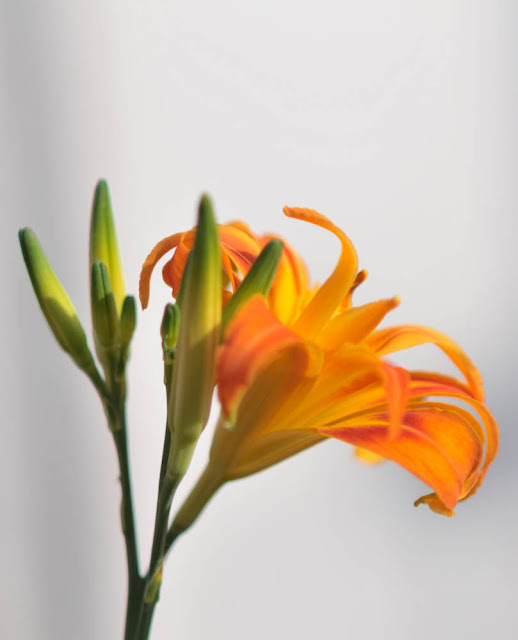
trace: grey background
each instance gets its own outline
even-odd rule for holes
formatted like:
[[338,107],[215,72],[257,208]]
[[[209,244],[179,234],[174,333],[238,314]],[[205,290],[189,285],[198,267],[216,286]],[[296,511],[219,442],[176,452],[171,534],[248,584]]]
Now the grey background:
[[[336,262],[339,244],[328,234],[282,217],[283,204],[317,207],[349,233],[370,276],[356,298],[360,302],[399,293],[404,303],[391,314],[390,323],[422,323],[442,329],[462,344],[484,373],[488,404],[501,424],[502,449],[480,492],[447,520],[411,503],[427,489],[405,471],[389,464],[373,469],[357,464],[346,445],[330,441],[266,472],[225,487],[169,559],[152,638],[307,639],[518,638],[516,362],[517,190],[517,6],[512,1],[354,2],[122,1],[3,1],[0,5],[0,162],[2,331],[0,335],[3,421],[0,454],[0,637],[8,639],[121,638],[125,587],[124,558],[118,519],[119,492],[114,451],[93,389],[56,346],[40,316],[20,256],[15,233],[20,226],[33,226],[88,327],[87,260],[88,215],[93,187],[99,176],[109,179],[130,292],[135,292],[140,264],[158,238],[191,226],[200,191],[212,193],[221,222],[239,216],[259,231],[280,231],[305,256],[315,281],[322,281]],[[151,308],[139,317],[130,373],[129,420],[140,546],[144,564],[148,559],[164,416],[158,324],[168,291],[157,275],[152,284]],[[453,371],[436,350],[423,347],[398,359],[407,366]],[[203,463],[209,439],[206,434],[182,495]]]

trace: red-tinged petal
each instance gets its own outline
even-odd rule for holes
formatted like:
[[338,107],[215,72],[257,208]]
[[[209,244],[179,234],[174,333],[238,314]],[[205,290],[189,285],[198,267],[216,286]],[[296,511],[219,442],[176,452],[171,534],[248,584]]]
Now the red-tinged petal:
[[261,370],[287,348],[297,344],[305,348],[303,340],[279,322],[271,312],[267,310],[264,298],[255,295],[244,306],[230,324],[225,335],[225,340],[220,352],[217,370],[218,388],[219,398],[226,417],[233,415],[242,396]]
[[385,377],[384,384],[386,392],[390,419],[388,435],[389,439],[392,439],[399,435],[401,428],[401,422],[405,413],[409,399],[410,391],[409,387],[410,377],[409,373],[403,368],[393,366],[383,361],[382,368]]
[[365,342],[380,355],[384,355],[422,344],[432,343],[439,347],[452,361],[464,375],[475,398],[482,402],[484,398],[483,384],[480,374],[475,366],[463,350],[452,340],[440,332],[430,328],[414,325],[404,325],[380,330],[375,332],[368,337]]
[[453,397],[464,402],[477,412],[485,430],[486,450],[484,461],[480,470],[480,479],[470,489],[469,494],[474,493],[497,454],[499,446],[499,430],[495,419],[485,405],[473,397],[463,384],[450,377],[437,374],[415,372],[411,374],[412,379],[410,384],[411,390],[411,399],[420,396]]
[[352,243],[344,233],[323,215],[313,210],[300,208],[285,207],[284,212],[287,216],[310,222],[328,230],[335,234],[342,244],[341,256],[332,274],[318,290],[296,322],[293,328],[296,332],[309,339],[315,338],[336,311],[353,284],[358,270],[358,262],[356,252]]
[[442,500],[438,497],[436,493],[432,493],[423,496],[414,502],[414,506],[418,507],[417,506],[421,504],[427,504],[432,511],[438,514],[448,516],[446,517],[451,517],[455,515],[455,511],[447,507]]
[[235,226],[227,225],[221,225],[219,229],[222,248],[226,253],[238,272],[243,276],[247,274],[251,266],[260,253],[262,246],[258,241],[243,230]]
[[188,257],[192,249],[195,236],[193,230],[185,233],[181,241],[178,245],[172,257],[164,266],[162,270],[162,276],[166,284],[172,288],[172,296],[177,299],[181,281]]
[[481,456],[481,444],[480,439],[467,422],[457,412],[427,406],[422,408],[412,407],[405,414],[400,435],[392,440],[388,440],[389,416],[381,414],[372,416],[359,422],[349,421],[340,426],[319,428],[317,432],[367,449],[399,464],[429,485],[434,490],[449,509],[453,509],[461,496],[464,483],[471,474]]
[[153,270],[157,263],[164,255],[177,246],[180,242],[184,233],[182,232],[167,237],[160,241],[152,250],[144,261],[141,272],[139,282],[139,296],[143,310],[147,307],[149,299],[150,278]]
[[384,318],[387,313],[399,305],[400,300],[397,296],[393,298],[382,300],[357,307],[355,307],[343,312],[331,319],[317,340],[318,344],[327,350],[332,349],[345,342],[358,343],[364,340],[368,335],[372,333]]
[[436,395],[453,394],[459,397],[464,396],[473,397],[469,387],[461,381],[446,375],[420,371],[410,371],[410,396],[415,397],[432,396]]

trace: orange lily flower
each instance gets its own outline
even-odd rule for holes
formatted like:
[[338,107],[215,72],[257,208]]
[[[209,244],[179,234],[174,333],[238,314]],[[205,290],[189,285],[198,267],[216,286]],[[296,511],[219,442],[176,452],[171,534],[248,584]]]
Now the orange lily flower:
[[[256,236],[242,221],[219,226],[223,270],[230,290],[224,290],[223,302],[225,303],[239,285],[262,250],[275,235]],[[268,304],[278,318],[285,322],[292,322],[298,315],[312,293],[309,287],[309,279],[306,268],[300,257],[285,243],[274,284],[268,297]],[[151,275],[155,266],[164,255],[174,250],[173,255],[163,267],[162,273],[165,283],[172,288],[172,294],[176,299],[187,259],[193,244],[195,228],[191,230],[174,234],[165,238],[154,247],[147,257],[142,268],[139,284],[139,294],[143,310],[148,306]]]
[[[430,487],[434,492],[416,500],[415,504],[426,503],[436,512],[451,516],[458,501],[466,499],[479,487],[498,450],[498,427],[485,405],[481,375],[468,357],[456,343],[438,331],[413,325],[376,329],[384,316],[400,302],[397,298],[378,301],[358,307],[351,307],[351,292],[364,275],[357,273],[357,258],[353,245],[344,233],[318,212],[306,209],[285,208],[285,214],[331,230],[342,243],[342,253],[336,268],[324,284],[306,297],[297,314],[292,314],[288,321],[276,314],[276,309],[259,296],[251,299],[240,311],[227,328],[219,356],[217,376],[222,415],[216,429],[207,468],[173,523],[173,535],[182,532],[191,524],[217,489],[227,481],[255,473],[329,437],[341,440],[358,447],[359,456],[369,461],[389,459],[404,467]],[[437,345],[458,368],[465,381],[434,373],[407,371],[386,361],[384,356],[425,342]],[[293,294],[276,282],[276,296]],[[448,402],[449,398],[464,402],[465,408]]]

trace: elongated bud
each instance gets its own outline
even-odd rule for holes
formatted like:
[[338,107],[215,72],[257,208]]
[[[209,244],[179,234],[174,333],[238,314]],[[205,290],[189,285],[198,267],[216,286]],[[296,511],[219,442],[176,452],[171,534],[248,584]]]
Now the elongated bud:
[[196,235],[187,270],[182,283],[184,290],[181,297],[181,320],[178,337],[177,350],[168,410],[168,423],[172,432],[171,449],[168,464],[168,476],[184,475],[188,467],[197,441],[209,417],[215,379],[215,363],[221,323],[221,256],[218,232],[209,196],[203,196],[200,202]]
[[120,315],[125,295],[124,278],[122,264],[120,259],[114,222],[107,183],[101,179],[96,187],[92,209],[90,232],[90,268],[97,259],[106,265],[110,279],[117,311]]
[[178,303],[174,304],[169,304],[165,306],[161,327],[162,346],[164,365],[164,383],[166,387],[167,399],[169,403],[171,385],[175,359],[176,355],[176,348],[178,337],[180,322],[180,309]]
[[120,320],[121,349],[125,352],[127,351],[135,330],[136,324],[136,299],[132,296],[126,296],[123,302]]
[[224,334],[225,330],[229,323],[246,301],[256,294],[266,297],[270,290],[275,277],[283,249],[283,244],[280,240],[274,239],[269,242],[264,248],[253,264],[248,273],[241,283],[224,308],[222,318],[222,334]]
[[97,260],[92,264],[91,277],[91,304],[92,318],[96,351],[100,361],[105,369],[115,362],[120,344],[119,320],[107,267],[104,263]]
[[93,357],[88,346],[86,336],[75,309],[68,295],[52,269],[34,233],[28,227],[19,231],[19,238],[24,259],[37,299],[48,324],[61,347],[69,354],[78,366],[92,377],[99,378]]
[[180,309],[178,304],[168,304],[165,308],[161,325],[161,335],[164,354],[164,358],[166,351],[174,351],[177,345],[180,322]]

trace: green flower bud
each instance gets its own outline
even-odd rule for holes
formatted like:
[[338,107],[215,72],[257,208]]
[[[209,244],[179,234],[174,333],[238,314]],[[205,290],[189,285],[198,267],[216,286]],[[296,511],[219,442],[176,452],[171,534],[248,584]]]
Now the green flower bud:
[[253,264],[248,273],[227,303],[223,311],[222,320],[222,334],[224,334],[226,328],[231,320],[245,303],[249,299],[256,294],[260,294],[266,297],[269,292],[276,274],[283,249],[283,243],[279,240],[273,238],[264,248]]
[[19,231],[19,238],[24,259],[37,299],[48,324],[61,347],[68,353],[79,367],[98,383],[100,379],[91,353],[87,343],[87,339],[74,307],[68,295],[52,269],[34,233],[28,227]]
[[136,327],[136,302],[134,296],[126,296],[123,302],[120,320],[121,347],[123,352],[127,353],[128,349]]
[[123,270],[119,254],[115,227],[110,200],[108,185],[104,180],[100,180],[96,187],[92,209],[90,232],[90,267],[97,260],[104,263],[107,267],[117,311],[120,315],[125,295],[125,290]]
[[119,320],[107,267],[104,263],[97,260],[92,264],[91,275],[91,309],[95,343],[97,355],[105,370],[109,370],[115,364],[120,344]]
[[218,231],[209,197],[204,195],[200,202],[196,235],[187,270],[182,279],[181,320],[168,411],[168,423],[172,433],[171,450],[168,462],[168,473],[170,477],[183,476],[188,467],[198,439],[209,417],[215,380],[216,351],[220,335],[222,299],[221,288],[221,253]]
[[164,355],[166,351],[171,351],[175,350],[177,344],[180,322],[180,309],[178,304],[168,304],[165,308],[161,325],[161,335]]

